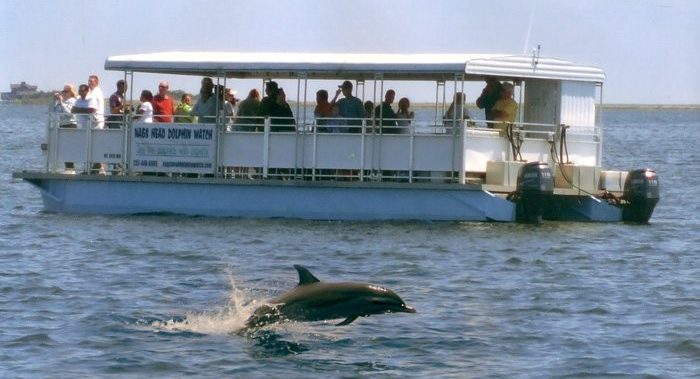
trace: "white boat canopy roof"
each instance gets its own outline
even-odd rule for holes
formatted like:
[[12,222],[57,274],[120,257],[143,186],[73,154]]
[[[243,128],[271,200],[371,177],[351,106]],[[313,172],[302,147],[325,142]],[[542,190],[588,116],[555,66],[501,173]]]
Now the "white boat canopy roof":
[[596,82],[603,83],[605,76],[600,68],[572,63],[561,59],[520,55],[458,54],[344,54],[322,53],[250,53],[228,52],[163,52],[157,53],[113,56],[106,58],[105,70],[208,76],[224,76],[234,78],[296,78],[304,76],[310,79],[374,79],[379,77],[396,80],[454,80],[456,76],[464,74],[466,80],[481,80],[486,76],[495,76],[501,79],[525,79],[529,78]]

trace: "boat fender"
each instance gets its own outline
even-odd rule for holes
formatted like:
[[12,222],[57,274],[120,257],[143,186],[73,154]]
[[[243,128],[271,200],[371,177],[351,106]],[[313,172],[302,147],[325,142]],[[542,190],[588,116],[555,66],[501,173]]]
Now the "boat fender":
[[516,221],[528,223],[540,223],[553,196],[554,184],[554,180],[551,170],[546,162],[531,162],[525,164],[521,167],[517,178],[516,197]]
[[658,176],[654,170],[647,168],[629,171],[625,181],[622,200],[624,201],[622,217],[623,221],[639,223],[647,223],[649,220],[660,197]]

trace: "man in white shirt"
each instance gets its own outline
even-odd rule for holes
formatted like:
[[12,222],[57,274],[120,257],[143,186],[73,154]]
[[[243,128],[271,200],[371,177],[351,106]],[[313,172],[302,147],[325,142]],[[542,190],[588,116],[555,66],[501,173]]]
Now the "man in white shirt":
[[97,109],[94,116],[96,122],[95,127],[97,129],[104,129],[104,96],[102,91],[99,85],[99,80],[98,76],[93,74],[89,76],[88,82],[88,86],[90,90],[88,96],[96,101],[97,105]]
[[77,114],[76,118],[77,124],[79,128],[92,128],[94,121],[94,116],[96,112],[97,106],[94,99],[88,96],[89,88],[87,85],[83,84],[79,86],[79,96],[76,100],[71,110],[72,113]]

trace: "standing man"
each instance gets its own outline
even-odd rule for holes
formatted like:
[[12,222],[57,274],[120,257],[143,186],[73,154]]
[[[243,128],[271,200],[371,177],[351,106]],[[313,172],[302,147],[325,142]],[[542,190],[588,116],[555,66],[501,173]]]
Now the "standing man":
[[198,116],[198,121],[201,123],[216,123],[216,110],[217,100],[213,93],[214,85],[212,78],[208,77],[204,77],[201,82],[200,95],[199,99],[191,111],[191,115]]
[[[344,97],[337,102],[340,116],[350,120],[345,120],[345,125],[362,125],[362,120],[364,117],[364,107],[362,102],[359,98],[352,96],[353,85],[351,82],[346,80],[342,84],[337,91],[336,94],[337,96],[341,91]],[[361,128],[349,128],[345,132],[356,133],[361,133]]]
[[80,128],[88,129],[92,127],[94,123],[94,116],[97,111],[97,105],[95,99],[89,96],[89,85],[81,84],[78,91],[79,96],[74,103],[70,113],[77,114],[79,115],[76,117],[77,125]]
[[[383,102],[374,109],[374,116],[376,123],[379,127],[379,131],[383,133],[392,134],[398,133],[397,126],[396,114],[391,106],[395,99],[395,92],[392,88],[385,92],[385,98]],[[387,126],[386,130],[382,129]]]
[[159,83],[158,90],[158,94],[153,97],[152,103],[154,114],[154,121],[157,122],[173,123],[174,105],[172,98],[168,94],[169,84],[166,80]]
[[110,114],[107,118],[107,127],[110,129],[119,129],[123,121],[123,117],[125,108],[125,103],[124,98],[127,87],[125,80],[119,80],[116,84],[117,90],[109,97]]
[[[486,85],[478,99],[476,100],[476,104],[479,109],[484,109],[485,114],[485,118],[487,121],[494,121],[494,117],[492,111],[492,109],[495,104],[501,97],[501,93],[503,92],[503,88],[500,82],[494,76],[487,76],[485,79]],[[494,127],[493,123],[487,123],[487,128],[492,128]]]
[[94,116],[96,129],[104,129],[104,96],[102,91],[99,85],[99,79],[97,75],[94,74],[89,76],[88,83],[89,90],[88,97],[89,97],[95,100],[97,108]]

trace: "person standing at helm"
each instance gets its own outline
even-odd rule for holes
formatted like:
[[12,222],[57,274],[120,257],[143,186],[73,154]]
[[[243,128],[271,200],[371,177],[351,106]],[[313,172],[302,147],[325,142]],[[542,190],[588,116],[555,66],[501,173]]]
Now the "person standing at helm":
[[[486,84],[481,94],[476,100],[476,104],[479,109],[484,109],[486,122],[494,120],[492,110],[495,104],[501,97],[501,92],[504,90],[501,84],[494,76],[488,76],[485,78]],[[495,124],[491,123],[487,123],[487,128],[493,128]]]
[[496,102],[491,110],[494,121],[501,121],[495,125],[495,128],[499,129],[501,134],[505,134],[509,124],[515,123],[515,118],[517,111],[517,104],[513,98],[513,90],[514,88],[512,84],[507,82],[502,84],[501,98]]

